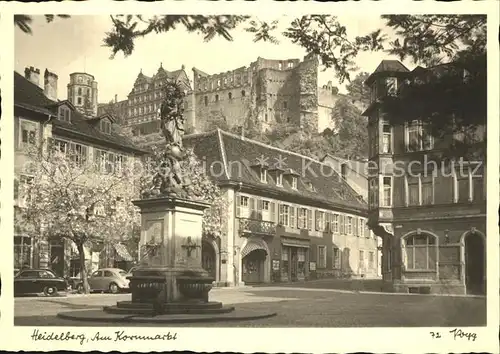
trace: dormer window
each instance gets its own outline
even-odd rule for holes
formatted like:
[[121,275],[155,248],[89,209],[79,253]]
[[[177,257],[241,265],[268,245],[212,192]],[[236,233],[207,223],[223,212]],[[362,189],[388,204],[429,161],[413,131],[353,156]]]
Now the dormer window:
[[308,189],[312,191],[316,191],[314,186],[312,182],[312,181],[307,180],[306,182],[305,180],[305,183]]
[[297,178],[296,176],[292,176],[291,179],[291,183],[292,189],[295,189],[296,191],[297,187]]
[[57,119],[63,121],[70,123],[71,123],[71,111],[68,107],[64,106],[60,106],[58,111],[58,115]]
[[268,166],[264,156],[260,156],[262,157],[256,159],[256,162],[251,165],[252,169],[259,175],[260,182],[263,183],[267,183],[268,171],[269,166]]
[[260,169],[260,181],[263,183],[267,183],[267,169],[262,167]]
[[102,119],[99,123],[101,131],[107,134],[110,134],[111,132],[111,123],[110,121],[106,119]]
[[276,185],[279,186],[283,186],[283,172],[279,171],[277,171],[276,174]]

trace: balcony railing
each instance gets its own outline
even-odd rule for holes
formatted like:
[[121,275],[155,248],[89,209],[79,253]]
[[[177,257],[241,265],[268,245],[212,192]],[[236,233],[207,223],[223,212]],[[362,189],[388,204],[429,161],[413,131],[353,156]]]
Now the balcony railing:
[[274,222],[256,219],[240,218],[239,221],[239,228],[240,234],[245,234],[250,233],[255,234],[270,235],[274,235],[276,232],[276,223]]

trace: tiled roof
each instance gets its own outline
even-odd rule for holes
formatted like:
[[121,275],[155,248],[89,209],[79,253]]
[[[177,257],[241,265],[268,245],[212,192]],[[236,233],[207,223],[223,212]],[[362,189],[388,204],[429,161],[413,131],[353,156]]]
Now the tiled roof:
[[366,85],[370,85],[374,78],[378,73],[399,73],[397,72],[406,73],[410,71],[410,70],[403,65],[400,61],[396,60],[382,60],[381,62],[372,74],[366,79],[365,83]]
[[[219,182],[240,182],[253,188],[287,194],[290,197],[302,197],[324,203],[341,208],[348,208],[360,211],[366,211],[367,205],[361,198],[330,166],[302,155],[280,149],[252,140],[217,129],[213,132],[189,135],[184,138],[185,145],[193,148],[195,153],[206,165],[209,173]],[[283,186],[277,186],[275,180],[275,173],[270,171],[267,183],[260,183],[260,176],[254,166],[256,161],[266,160],[271,170],[281,159],[281,168],[286,171],[292,170],[299,175],[297,190],[292,189],[286,177],[283,181]],[[305,182],[309,180],[314,188],[312,190]]]
[[[110,134],[106,134],[98,129],[97,124],[98,119],[87,119],[77,111],[73,111],[72,116],[71,123],[54,119],[52,121],[54,131],[63,134],[69,134],[76,135],[106,144],[110,144],[120,148],[132,151],[136,153],[145,153],[145,151],[134,144],[130,139],[115,132]],[[57,107],[64,102],[53,101],[46,97],[41,87],[34,84],[28,80],[21,74],[14,72],[14,105],[32,111],[54,116],[57,116]]]

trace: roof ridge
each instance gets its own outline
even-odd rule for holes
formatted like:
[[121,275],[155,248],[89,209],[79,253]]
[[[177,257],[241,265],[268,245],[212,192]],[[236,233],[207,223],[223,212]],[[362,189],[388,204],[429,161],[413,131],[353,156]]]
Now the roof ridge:
[[267,148],[288,154],[307,159],[322,165],[326,165],[320,161],[320,160],[312,158],[308,156],[304,155],[291,151],[283,149],[270,145],[264,143],[257,140],[252,139],[239,135],[229,132],[222,130],[221,129],[221,133],[231,137],[239,139],[239,140],[248,141]]
[[188,138],[203,137],[209,136],[214,134],[217,133],[217,130],[214,130],[206,132],[193,133],[185,135],[183,138],[184,139]]
[[217,128],[215,132],[217,133],[217,138],[219,141],[219,146],[224,167],[224,171],[227,178],[230,179],[230,175],[228,171],[228,167],[227,160],[226,152],[224,142],[222,138],[222,130],[218,128]]

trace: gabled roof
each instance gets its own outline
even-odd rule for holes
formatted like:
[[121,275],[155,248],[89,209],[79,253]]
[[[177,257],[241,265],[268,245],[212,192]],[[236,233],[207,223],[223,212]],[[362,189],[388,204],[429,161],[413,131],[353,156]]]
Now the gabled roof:
[[[185,146],[193,148],[195,154],[206,164],[209,175],[219,183],[240,183],[261,193],[286,195],[290,199],[304,198],[313,203],[319,203],[327,205],[333,208],[348,209],[359,213],[367,211],[367,205],[362,199],[329,165],[305,156],[271,146],[217,129],[211,132],[185,136],[184,141]],[[281,161],[281,168],[286,171],[292,170],[299,175],[298,190],[292,189],[288,179],[284,179],[282,187],[276,185],[273,172],[268,178],[268,183],[260,183],[260,175],[254,165],[256,160],[266,160],[271,166]],[[303,181],[309,180],[315,189],[310,189]]]
[[381,62],[375,70],[365,81],[365,85],[370,85],[376,76],[383,73],[385,74],[404,73],[408,73],[410,70],[399,61],[397,60],[382,60]]
[[[111,134],[106,134],[98,129],[95,123],[96,119],[88,119],[74,109],[71,115],[71,123],[55,119],[51,121],[55,133],[62,135],[68,135],[80,138],[80,139],[108,145],[110,144],[125,150],[140,154],[146,153],[146,151],[136,145],[128,138],[113,131]],[[53,101],[46,97],[42,88],[34,84],[28,80],[21,74],[14,72],[14,104],[15,108],[19,108],[33,112],[35,112],[54,117],[58,115],[57,108],[62,104],[67,104],[67,101]]]
[[[185,73],[184,68],[172,71],[166,71],[161,64],[156,73],[152,76],[147,76],[143,74],[141,70],[136,79],[134,83],[134,87],[139,83],[144,82],[150,84],[156,80],[163,77],[176,80],[176,81],[180,78],[183,73]],[[191,90],[190,83],[185,83],[190,88]],[[134,89],[133,87],[130,94],[134,93]],[[186,77],[187,79],[187,74]]]

